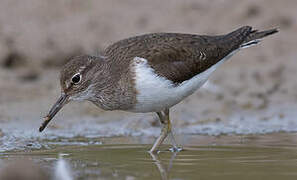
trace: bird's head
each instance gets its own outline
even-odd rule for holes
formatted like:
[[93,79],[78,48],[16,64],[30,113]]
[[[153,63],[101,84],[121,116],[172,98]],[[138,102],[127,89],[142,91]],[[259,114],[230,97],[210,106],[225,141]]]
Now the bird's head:
[[53,105],[39,130],[41,133],[46,126],[49,122],[58,112],[63,106],[72,100],[88,100],[92,95],[92,82],[94,78],[94,74],[96,73],[96,67],[100,66],[102,61],[102,57],[98,57],[86,55],[81,55],[83,56],[78,56],[71,59],[68,63],[64,65],[60,73],[61,95],[55,104]]

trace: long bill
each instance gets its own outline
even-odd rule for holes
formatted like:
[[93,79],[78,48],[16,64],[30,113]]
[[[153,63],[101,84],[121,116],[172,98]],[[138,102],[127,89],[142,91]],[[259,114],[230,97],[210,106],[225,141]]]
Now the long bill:
[[65,104],[67,104],[69,98],[67,97],[69,96],[64,93],[63,92],[57,101],[52,107],[49,112],[47,116],[45,117],[43,122],[39,129],[39,132],[42,132],[45,128],[47,125],[51,120],[59,111]]

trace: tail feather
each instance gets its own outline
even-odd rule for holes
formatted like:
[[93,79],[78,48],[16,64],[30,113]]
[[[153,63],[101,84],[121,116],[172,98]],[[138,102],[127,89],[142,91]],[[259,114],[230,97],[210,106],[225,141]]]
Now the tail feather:
[[231,50],[232,52],[234,49],[241,48],[246,48],[256,44],[260,42],[260,39],[278,32],[278,30],[277,29],[273,29],[262,31],[255,30],[250,26],[244,26],[232,32],[222,36],[218,36],[219,40],[225,47],[229,47]]
[[261,39],[267,36],[277,33],[279,31],[276,29],[269,29],[271,30],[260,31],[260,32],[257,30],[252,30],[248,36],[247,36],[243,42],[240,47],[243,48],[249,47],[256,44],[260,42],[260,38]]

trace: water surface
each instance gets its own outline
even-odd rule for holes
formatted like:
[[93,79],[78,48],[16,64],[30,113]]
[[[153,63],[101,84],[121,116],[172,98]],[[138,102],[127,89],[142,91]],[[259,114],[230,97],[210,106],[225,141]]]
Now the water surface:
[[[98,139],[93,141],[104,143],[91,144],[85,145],[81,143],[87,139],[77,138],[77,143],[74,145],[64,145],[53,144],[48,148],[43,148],[39,150],[14,151],[2,153],[0,157],[3,165],[7,160],[12,161],[17,159],[26,158],[30,159],[46,169],[53,176],[59,167],[59,159],[65,162],[69,168],[67,173],[71,175],[72,179],[272,179],[297,179],[297,157],[296,134],[284,133],[276,133],[278,134],[237,136],[221,136],[217,137],[209,136],[198,136],[196,135],[184,137],[187,142],[184,147],[184,150],[178,153],[173,153],[167,150],[169,146],[162,146],[162,151],[154,155],[147,152],[151,145],[142,143],[152,140],[132,137],[119,137]],[[125,142],[125,144],[115,144],[120,141]]]

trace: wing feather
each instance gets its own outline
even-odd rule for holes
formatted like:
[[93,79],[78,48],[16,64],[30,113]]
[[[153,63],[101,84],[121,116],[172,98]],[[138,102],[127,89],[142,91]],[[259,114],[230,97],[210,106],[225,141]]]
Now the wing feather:
[[251,30],[251,27],[243,27],[226,35],[216,36],[204,36],[187,34],[169,33],[157,33],[138,36],[122,40],[108,47],[105,51],[104,55],[115,61],[124,68],[125,64],[127,66],[130,64],[134,57],[141,57],[147,59],[150,66],[154,69],[157,74],[166,78],[177,84],[190,79],[196,75],[203,72],[218,62],[236,49],[238,49]]

